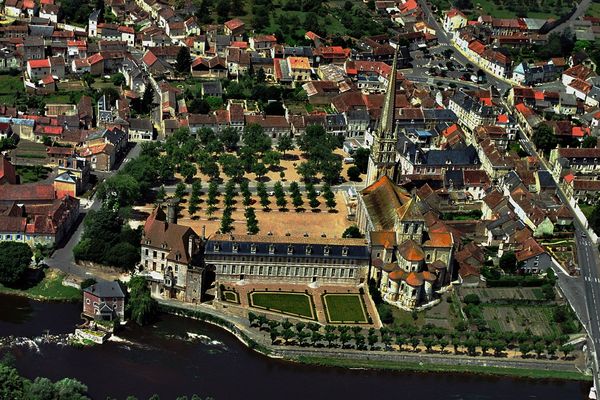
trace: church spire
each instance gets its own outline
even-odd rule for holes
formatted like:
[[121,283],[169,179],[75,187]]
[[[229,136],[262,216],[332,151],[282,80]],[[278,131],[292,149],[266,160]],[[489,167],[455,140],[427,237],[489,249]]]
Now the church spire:
[[379,129],[379,133],[392,133],[394,130],[394,120],[396,93],[397,71],[397,60],[399,44],[398,44],[395,51],[390,74],[388,80],[388,86],[380,120]]

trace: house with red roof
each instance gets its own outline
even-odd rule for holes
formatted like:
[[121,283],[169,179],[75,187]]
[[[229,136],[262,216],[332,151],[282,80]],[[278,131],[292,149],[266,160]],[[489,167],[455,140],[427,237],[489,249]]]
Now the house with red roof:
[[257,51],[262,51],[269,50],[274,47],[277,43],[277,39],[275,35],[256,35],[249,38],[249,43],[251,48]]
[[447,32],[451,32],[462,28],[466,26],[468,22],[468,18],[461,11],[456,8],[452,8],[452,9],[448,11],[444,14],[443,27]]
[[245,31],[245,24],[242,20],[238,18],[234,18],[224,23],[224,31],[226,35],[235,36],[242,36]]
[[26,243],[32,246],[39,243],[53,245],[63,240],[71,230],[79,215],[79,200],[69,195],[64,196],[58,192],[53,184],[44,184],[37,183],[18,185],[10,184],[2,185],[0,192],[0,240]]
[[35,60],[27,60],[27,75],[29,79],[35,82],[51,74],[51,69],[50,58]]

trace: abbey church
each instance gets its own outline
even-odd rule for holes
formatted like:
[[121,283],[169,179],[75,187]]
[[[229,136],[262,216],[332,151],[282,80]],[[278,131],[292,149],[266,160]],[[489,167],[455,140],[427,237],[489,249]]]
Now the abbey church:
[[439,301],[439,294],[448,288],[452,280],[452,257],[454,245],[454,238],[452,233],[443,229],[431,230],[426,219],[427,207],[419,197],[416,189],[412,195],[404,188],[397,184],[403,174],[398,160],[404,155],[397,153],[399,137],[395,124],[395,103],[397,72],[394,60],[378,129],[374,132],[367,176],[367,187],[360,193],[357,214],[358,228],[367,236],[371,248],[372,266],[369,277],[376,282],[384,301],[403,309],[412,310],[430,306]]

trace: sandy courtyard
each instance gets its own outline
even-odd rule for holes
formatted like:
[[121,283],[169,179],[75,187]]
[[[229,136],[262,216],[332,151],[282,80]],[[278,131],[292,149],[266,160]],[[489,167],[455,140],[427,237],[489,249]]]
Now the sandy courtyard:
[[[340,237],[346,228],[353,225],[353,221],[348,220],[343,195],[337,192],[336,196],[337,204],[337,212],[329,212],[326,207],[324,198],[319,197],[321,204],[317,213],[308,209],[308,201],[304,195],[306,211],[296,212],[291,205],[291,200],[288,195],[288,205],[289,211],[279,211],[275,204],[275,198],[271,196],[271,211],[264,212],[258,202],[258,197],[252,197],[257,202],[252,206],[255,208],[256,216],[259,222],[260,234],[271,232],[275,235],[284,235],[288,233],[293,236],[300,236],[307,233],[311,236],[320,236],[324,233],[328,237]],[[220,202],[217,210],[209,219],[206,213],[206,187],[201,198],[200,209],[195,215],[195,219],[190,218],[187,208],[187,201],[181,204],[181,208],[178,220],[178,224],[192,227],[199,235],[202,231],[202,227],[206,225],[206,234],[211,235],[219,229],[223,208],[222,201],[223,195],[219,197]],[[237,196],[234,212],[232,216],[234,220],[234,233],[246,233],[246,221],[244,215],[244,209],[241,196]],[[153,204],[134,208],[149,214],[152,210]]]

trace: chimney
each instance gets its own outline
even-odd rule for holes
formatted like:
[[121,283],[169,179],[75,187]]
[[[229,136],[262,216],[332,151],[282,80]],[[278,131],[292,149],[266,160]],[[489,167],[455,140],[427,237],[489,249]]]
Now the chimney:
[[206,225],[202,225],[202,234],[201,239],[204,240],[206,239]]
[[167,222],[170,224],[176,224],[177,222],[177,203],[178,199],[172,198],[167,201]]
[[194,248],[197,246],[194,246],[194,235],[190,235],[190,236],[188,239],[188,253],[190,256],[191,258],[194,254]]

